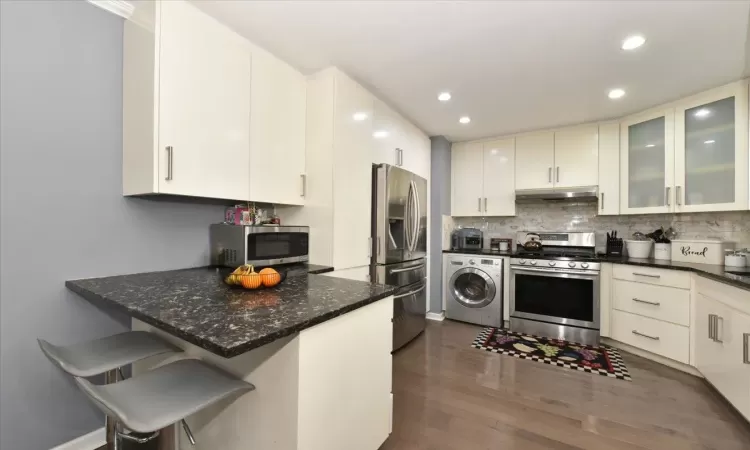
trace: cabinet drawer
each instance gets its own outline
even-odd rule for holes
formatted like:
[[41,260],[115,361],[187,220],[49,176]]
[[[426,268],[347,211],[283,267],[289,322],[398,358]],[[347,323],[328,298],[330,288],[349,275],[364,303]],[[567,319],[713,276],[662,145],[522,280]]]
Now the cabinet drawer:
[[618,280],[614,280],[613,292],[615,309],[669,322],[680,325],[690,326],[690,291],[676,288]]
[[690,272],[654,268],[641,266],[616,264],[613,269],[613,278],[623,280],[656,285],[667,286],[684,289],[690,289]]
[[662,321],[636,315],[614,309],[612,313],[612,338],[616,340],[653,353],[688,364],[689,360],[689,328]]

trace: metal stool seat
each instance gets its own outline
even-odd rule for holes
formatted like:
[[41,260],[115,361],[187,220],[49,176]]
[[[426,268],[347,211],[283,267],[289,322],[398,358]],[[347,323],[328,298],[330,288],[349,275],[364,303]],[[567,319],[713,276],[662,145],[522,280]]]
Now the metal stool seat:
[[68,346],[56,346],[38,338],[39,345],[46,356],[55,364],[66,372],[77,377],[89,377],[111,371],[149,357],[170,352],[181,352],[182,350],[151,333],[143,331],[131,331]]
[[232,395],[254,390],[255,386],[232,376],[195,358],[177,361],[157,368],[119,383],[97,386],[82,378],[75,378],[81,388],[104,413],[115,418],[128,429],[140,433],[151,433],[171,425],[198,411]]

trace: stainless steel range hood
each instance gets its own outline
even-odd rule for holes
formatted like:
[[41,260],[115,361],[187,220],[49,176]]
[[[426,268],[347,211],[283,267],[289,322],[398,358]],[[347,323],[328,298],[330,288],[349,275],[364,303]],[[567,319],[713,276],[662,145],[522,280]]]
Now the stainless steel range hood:
[[588,201],[595,202],[598,198],[598,188],[595,186],[588,186],[584,187],[564,188],[516,190],[516,203],[528,203],[542,201],[563,201],[567,200]]

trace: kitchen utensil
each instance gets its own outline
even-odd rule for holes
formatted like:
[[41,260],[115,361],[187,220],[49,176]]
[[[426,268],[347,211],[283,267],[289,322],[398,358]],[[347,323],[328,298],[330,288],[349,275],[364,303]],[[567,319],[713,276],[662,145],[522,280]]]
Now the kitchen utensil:
[[541,241],[541,237],[535,233],[527,233],[525,241],[522,245],[523,249],[529,251],[540,251],[543,246]]

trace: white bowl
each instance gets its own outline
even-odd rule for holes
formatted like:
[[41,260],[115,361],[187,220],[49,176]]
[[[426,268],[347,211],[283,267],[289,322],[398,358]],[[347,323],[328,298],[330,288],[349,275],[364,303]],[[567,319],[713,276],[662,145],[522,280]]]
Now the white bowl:
[[628,240],[624,240],[629,258],[649,258],[651,254],[651,250],[654,242],[650,240],[644,241]]

